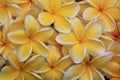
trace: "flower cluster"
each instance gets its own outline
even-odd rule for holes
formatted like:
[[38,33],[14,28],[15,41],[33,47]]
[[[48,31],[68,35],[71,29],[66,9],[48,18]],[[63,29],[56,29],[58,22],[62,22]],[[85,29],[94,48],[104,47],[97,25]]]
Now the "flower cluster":
[[0,0],[0,58],[0,80],[107,80],[105,79],[114,80],[120,80],[120,0]]

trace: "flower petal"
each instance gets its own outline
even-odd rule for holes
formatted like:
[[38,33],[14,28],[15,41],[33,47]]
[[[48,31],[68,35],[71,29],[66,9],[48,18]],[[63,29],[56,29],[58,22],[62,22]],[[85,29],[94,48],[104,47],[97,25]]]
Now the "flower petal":
[[84,10],[83,15],[82,15],[84,19],[89,20],[95,19],[96,18],[100,16],[100,15],[99,11],[95,8],[91,7],[88,7],[88,8]]
[[55,24],[55,29],[60,32],[67,33],[69,33],[71,30],[71,25],[69,21],[68,22],[67,18],[64,17],[59,15],[55,15],[54,17],[55,19],[54,26]]
[[[68,56],[65,56],[61,58],[56,65],[55,68],[56,69],[62,72],[65,72],[67,68],[68,69],[73,63],[72,59]],[[67,63],[67,64],[66,65],[66,63]],[[63,67],[63,65],[64,65],[64,66]]]
[[56,37],[56,41],[61,44],[64,45],[73,45],[78,43],[77,39],[73,33],[70,33],[66,34],[60,34]]
[[51,66],[48,64],[49,63],[44,60],[41,64],[43,66],[38,66],[40,67],[34,70],[36,73],[44,73],[49,71],[50,69],[51,71]]
[[47,59],[47,61],[48,61],[50,65],[55,65],[59,59],[60,58],[60,54],[59,50],[56,50],[58,49],[54,46],[50,45],[48,47],[49,51],[49,55]]
[[27,41],[27,37],[25,31],[23,30],[20,30],[16,31],[8,33],[8,37],[11,42],[18,44],[22,44],[26,42]]
[[53,34],[54,30],[51,28],[46,28],[42,29],[37,33],[33,36],[35,40],[43,42],[47,41]]
[[25,22],[25,28],[27,32],[29,35],[34,34],[39,31],[40,27],[41,27],[35,18],[29,15],[27,17],[26,15]]
[[119,16],[120,10],[120,8],[116,7],[111,7],[106,10],[113,18],[114,18],[119,20],[120,18],[120,14]]
[[[114,30],[115,28],[116,23],[115,22],[113,18],[108,14],[106,15],[107,14],[103,14],[100,16],[100,20],[101,18],[104,22],[105,27],[105,31],[108,31],[109,32]],[[109,16],[108,17],[108,15],[109,15]]]
[[[0,75],[0,79],[3,80],[13,80],[18,76],[19,72],[9,66],[4,66],[6,67],[3,67],[1,72]],[[6,76],[7,76],[7,77],[6,78]]]
[[111,52],[105,52],[107,53],[102,53],[102,54],[98,56],[90,62],[93,67],[96,68],[100,68],[107,64],[112,58],[113,57],[113,53]]
[[65,73],[64,78],[63,76],[63,80],[74,80],[79,78],[83,73],[85,69],[84,70],[85,67],[83,65],[79,64],[77,65],[72,66],[69,68],[68,69]]
[[99,38],[101,36],[102,32],[102,24],[100,22],[102,21],[97,21],[95,22],[91,22],[87,24],[83,33],[83,37],[84,39],[93,38]]
[[84,44],[78,44],[76,45],[71,48],[70,49],[70,55],[73,60],[75,63],[79,63],[82,62],[85,57],[86,53],[86,48]]
[[115,4],[118,0],[108,0],[110,1],[105,0],[103,1],[101,2],[103,3],[101,3],[103,7],[108,8],[114,6]]
[[48,53],[48,48],[47,47],[44,43],[36,41],[32,41],[31,44],[32,44],[32,48],[33,52],[39,55],[41,55],[45,57],[47,57],[49,52]]
[[50,13],[46,12],[43,12],[39,14],[38,19],[41,24],[47,26],[53,23],[54,22],[54,18],[53,17]]
[[105,80],[103,74],[101,74],[98,70],[94,68],[90,68],[90,70],[92,74],[93,80]]
[[80,7],[77,3],[73,2],[65,4],[58,10],[58,14],[62,15],[63,16],[72,18],[76,16],[78,13],[80,9]]
[[77,38],[81,38],[80,37],[82,33],[84,28],[84,24],[83,23],[80,19],[76,18],[71,19],[70,21],[72,25],[73,30],[77,37]]
[[101,6],[101,0],[86,0],[89,4],[96,8],[100,8],[98,7]]
[[31,79],[32,80],[41,80],[41,77],[36,74],[31,72],[32,73],[28,72],[24,72],[23,74],[25,79],[27,80]]
[[10,13],[6,10],[0,9],[0,22],[1,20],[4,24],[4,21],[6,21],[10,19],[12,17],[8,14]]
[[105,66],[104,66],[102,70],[107,74],[111,75],[109,76],[120,77],[119,73],[120,69],[120,65],[118,63],[114,62],[110,61],[112,62],[110,62]]
[[18,69],[22,66],[20,62],[18,60],[17,52],[16,51],[12,51],[12,53],[11,51],[8,57],[9,62],[11,65],[12,66],[17,69]]
[[92,73],[91,73],[89,68],[86,68],[82,75],[81,74],[80,80],[93,80]]
[[[86,49],[87,47],[87,52],[91,54],[92,55],[94,55],[94,56],[102,53],[105,52],[105,47],[103,42],[98,39],[89,39],[85,41]],[[95,53],[96,54],[94,54],[94,53]]]
[[22,62],[28,59],[30,56],[32,52],[32,47],[30,43],[28,42],[25,43],[19,46],[18,55],[19,60]]
[[16,16],[20,15],[22,11],[21,10],[21,9],[18,5],[14,4],[10,4],[9,7],[10,12],[12,16]]
[[118,78],[111,78],[111,80],[120,80],[119,76]]
[[27,61],[24,65],[24,69],[25,71],[29,71],[34,70],[40,66],[44,59],[42,56],[38,56],[38,55],[32,57],[28,60]]
[[0,69],[5,63],[5,62],[4,58],[0,57]]

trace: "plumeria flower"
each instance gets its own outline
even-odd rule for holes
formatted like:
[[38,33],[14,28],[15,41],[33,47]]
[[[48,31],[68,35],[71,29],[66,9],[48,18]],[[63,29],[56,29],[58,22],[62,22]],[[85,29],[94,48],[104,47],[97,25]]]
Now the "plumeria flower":
[[40,10],[42,9],[38,6],[40,5],[35,5],[37,4],[36,0],[13,0],[14,3],[19,5],[20,6],[22,10],[22,14],[20,15],[24,15],[27,11],[28,10],[31,8],[38,8]]
[[103,74],[102,76],[102,72],[101,74],[99,70],[100,69],[109,62],[113,55],[111,52],[108,52],[104,53],[92,59],[88,56],[86,58],[83,62],[72,66],[69,68],[68,69],[65,73],[63,80],[78,80],[76,79],[83,80],[105,80]]
[[47,26],[53,23],[54,23],[54,26],[57,31],[65,33],[69,33],[71,29],[71,26],[68,20],[68,18],[72,18],[76,16],[80,8],[78,4],[75,2],[62,3],[62,0],[40,0],[37,2],[39,2],[41,6],[42,4],[42,6],[44,10],[44,11],[39,14],[38,19],[41,24]]
[[93,19],[98,18],[103,20],[105,24],[105,31],[113,31],[115,28],[116,24],[114,19],[115,19],[119,20],[120,18],[120,14],[119,16],[120,10],[120,8],[116,6],[115,5],[115,4],[117,0],[108,0],[110,1],[104,0],[105,1],[101,0],[86,0],[84,1],[88,2],[91,6],[86,9],[83,13],[83,17],[87,20],[89,20]]
[[3,24],[4,23],[13,17],[14,17],[18,16],[21,12],[21,8],[17,5],[12,3],[12,0],[0,0],[0,20]]
[[42,28],[35,18],[29,15],[27,17],[26,15],[25,21],[25,25],[24,29],[22,29],[10,32],[9,34],[8,32],[8,37],[10,41],[16,44],[19,44],[18,52],[18,56],[20,61],[24,61],[29,58],[32,52],[32,51],[37,54],[42,55],[46,57],[48,55],[48,51],[47,46],[43,43],[46,41],[52,36],[53,32],[54,32],[52,28],[48,28],[40,29]]
[[38,55],[32,57],[25,62],[21,62],[18,60],[17,53],[16,51],[12,51],[9,55],[8,57],[9,63],[11,65],[7,65],[3,67],[0,73],[0,79],[3,80],[31,80],[29,79],[34,80],[41,80],[41,77],[37,74],[34,72],[32,71],[35,69],[39,66],[40,66],[44,59],[42,56],[38,56]]
[[86,53],[90,53],[90,54],[95,55],[99,55],[97,54],[92,54],[92,53],[97,52],[95,53],[100,53],[104,52],[105,48],[104,50],[104,45],[102,41],[98,39],[101,36],[102,32],[102,27],[99,22],[100,21],[96,22],[97,21],[93,22],[95,21],[89,22],[86,26],[77,18],[71,20],[73,27],[73,32],[67,34],[61,33],[56,37],[56,41],[61,44],[64,45],[71,47],[69,49],[71,58],[72,58],[75,63],[79,63],[83,60],[86,55]]
[[10,52],[14,49],[15,49],[15,44],[14,44],[9,40],[7,36],[9,31],[9,27],[12,23],[12,21],[10,21],[6,23],[3,28],[1,32],[0,30],[0,53],[6,60],[9,53]]
[[70,56],[61,57],[61,53],[60,53],[58,49],[57,51],[57,48],[55,46],[49,45],[49,49],[50,53],[48,57],[49,58],[46,58],[45,62],[43,62],[42,66],[39,66],[39,70],[38,68],[35,72],[40,73],[40,75],[43,79],[44,80],[62,80],[65,70],[73,64],[72,60],[68,57]]

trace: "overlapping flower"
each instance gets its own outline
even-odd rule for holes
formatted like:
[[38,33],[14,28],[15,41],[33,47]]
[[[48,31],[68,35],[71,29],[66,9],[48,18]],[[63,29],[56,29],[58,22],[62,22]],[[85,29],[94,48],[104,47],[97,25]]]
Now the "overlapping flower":
[[105,79],[114,80],[120,80],[120,0],[0,0],[0,58],[0,80],[107,80]]

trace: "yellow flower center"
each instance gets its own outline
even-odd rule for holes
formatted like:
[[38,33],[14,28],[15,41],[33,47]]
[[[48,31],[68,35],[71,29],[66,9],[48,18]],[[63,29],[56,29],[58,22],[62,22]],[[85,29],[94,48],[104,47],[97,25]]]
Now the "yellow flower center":
[[2,8],[7,9],[8,8],[8,4],[6,3],[5,2],[2,6]]

